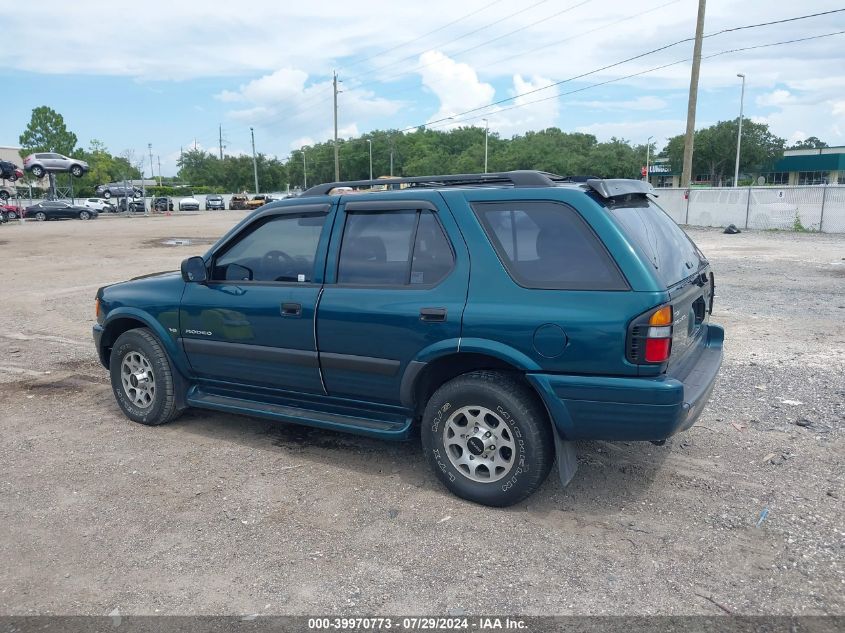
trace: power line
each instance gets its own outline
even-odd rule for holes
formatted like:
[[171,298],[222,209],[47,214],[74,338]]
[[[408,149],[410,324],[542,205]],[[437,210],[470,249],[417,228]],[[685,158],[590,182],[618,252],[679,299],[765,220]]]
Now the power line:
[[[673,66],[688,62],[692,59],[688,57],[637,72],[596,83],[570,91],[564,92],[504,108],[491,112],[453,120],[433,125],[425,125],[426,128],[433,128],[442,127],[456,123],[475,120],[538,103],[585,91],[594,88],[647,74]],[[845,34],[845,30],[796,39],[724,50],[704,56],[701,59],[708,59],[732,53],[795,43],[818,39]],[[411,128],[407,128],[399,131],[408,131],[423,126],[415,126]]]
[[[539,92],[595,74],[673,47],[693,40],[695,38],[687,37],[608,65],[562,80],[499,100],[489,104],[458,113],[446,118],[406,128],[400,131],[406,131],[424,125],[429,125],[454,119],[456,117],[493,107],[526,96]],[[733,27],[704,35],[705,38],[717,36],[727,32],[766,26],[776,23],[789,22],[831,13],[830,11],[823,14],[812,14],[779,21]],[[833,12],[845,11],[845,9],[840,9]]]
[[[583,0],[575,4],[553,14],[539,19],[533,22],[498,36],[475,45],[450,54],[448,58],[453,59],[468,52],[473,51],[527,29],[557,17],[591,2],[593,0]],[[384,77],[378,78],[370,82],[355,87],[361,88],[378,83],[385,83],[409,73],[413,73],[428,67],[442,63],[443,59],[440,59],[429,63],[420,65],[412,69]]]
[[466,19],[489,9],[493,6],[500,3],[505,0],[496,0],[478,9],[433,30],[407,41],[383,50],[367,57],[338,68],[339,69],[349,68],[351,66],[356,66],[380,56],[408,45],[428,37],[460,22]]
[[[460,40],[492,27],[516,16],[527,12],[542,4],[549,2],[549,0],[539,0],[528,7],[520,9],[485,25],[472,30],[444,43],[439,44],[437,48],[442,48]],[[423,53],[435,50],[434,48],[429,48],[418,52],[389,63],[374,69],[370,72],[378,72],[410,60],[417,58]],[[347,81],[353,81],[365,74],[371,73],[359,73],[359,74],[347,79]]]
[[[639,19],[646,15],[680,2],[680,0],[670,0],[670,1],[643,11],[639,11],[635,13],[586,31],[581,31],[575,34],[559,40],[491,62],[472,67],[476,70],[488,67],[547,48],[602,30],[606,29],[631,19]],[[382,92],[378,95],[380,99],[405,92],[401,89]],[[300,112],[293,115],[292,119],[296,119],[309,113],[301,110]],[[365,87],[372,84],[365,84],[354,87],[356,89]]]
[[[451,58],[462,54],[482,47],[505,38],[566,13],[592,1],[593,0],[583,0],[551,15],[539,19],[533,22],[476,45],[451,54]],[[525,9],[518,11],[486,25],[464,34],[442,45],[444,46],[486,29],[520,13],[525,12],[550,0],[542,0]],[[401,73],[354,86],[353,89],[362,89],[375,84],[388,82],[392,78],[401,76],[409,72],[414,72],[423,68],[440,63],[441,59],[437,61],[416,67],[410,71],[405,71]],[[376,72],[390,67],[407,60],[413,59],[426,52],[435,50],[431,48],[377,68]],[[301,107],[319,103],[328,99],[317,99],[319,100],[308,101],[303,104],[297,104]],[[303,116],[306,112],[302,111],[285,120],[285,124],[295,118]],[[362,77],[363,72],[345,81],[350,82],[357,78]],[[291,106],[276,116],[281,116],[292,110]],[[655,9],[645,12],[641,12],[636,15],[640,16]],[[660,7],[680,1],[674,0]],[[606,28],[610,25],[606,25],[598,28]]]
[[[392,51],[429,36],[474,15],[478,14],[503,1],[504,0],[496,0],[481,8],[436,29],[402,44],[390,48],[347,66],[355,66],[374,58]],[[491,27],[522,12],[533,8],[550,0],[540,0],[526,9],[508,15],[501,19],[463,34],[453,39],[440,44],[440,47],[446,46],[454,42]],[[422,51],[375,69],[379,71],[407,60],[415,58],[433,48]],[[306,100],[306,103],[296,104],[301,107],[319,103],[327,99],[318,99]],[[368,73],[359,73],[346,80],[350,82]],[[292,106],[278,114],[281,116],[292,110]]]

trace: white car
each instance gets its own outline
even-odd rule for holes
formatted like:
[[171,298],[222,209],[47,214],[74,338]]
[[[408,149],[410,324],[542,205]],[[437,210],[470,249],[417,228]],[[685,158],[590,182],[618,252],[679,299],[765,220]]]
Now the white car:
[[179,210],[200,210],[200,203],[197,199],[192,196],[186,198],[182,198],[179,202]]
[[81,205],[98,211],[99,212],[115,212],[115,207],[108,200],[100,198],[90,198],[85,200],[81,201]]

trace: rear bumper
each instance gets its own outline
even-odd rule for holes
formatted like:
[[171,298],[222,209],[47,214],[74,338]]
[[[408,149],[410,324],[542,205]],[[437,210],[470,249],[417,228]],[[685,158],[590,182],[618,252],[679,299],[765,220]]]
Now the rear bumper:
[[527,374],[526,378],[532,383],[542,397],[562,438],[568,440],[576,439],[623,441],[649,440],[658,441],[691,427],[700,415],[712,391],[721,364],[724,335],[723,327],[708,325],[699,351],[687,362],[671,369],[667,374],[655,378],[636,377],[632,378],[538,374]]

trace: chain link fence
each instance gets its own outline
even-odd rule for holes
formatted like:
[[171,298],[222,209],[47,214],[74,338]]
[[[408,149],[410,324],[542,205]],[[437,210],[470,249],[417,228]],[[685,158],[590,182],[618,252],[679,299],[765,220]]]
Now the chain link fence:
[[826,186],[756,187],[691,189],[660,188],[656,190],[658,202],[674,220],[680,224],[720,227],[733,224],[741,228],[818,231],[828,233],[845,233],[845,186],[827,185]]

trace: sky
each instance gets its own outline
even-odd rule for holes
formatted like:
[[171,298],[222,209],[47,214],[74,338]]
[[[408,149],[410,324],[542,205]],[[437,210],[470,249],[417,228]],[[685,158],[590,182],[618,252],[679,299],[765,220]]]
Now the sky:
[[[643,143],[651,136],[660,151],[668,138],[685,131],[692,40],[621,64],[616,63],[694,36],[698,0],[479,0],[410,2],[315,0],[305,3],[252,0],[248,3],[146,0],[142,5],[117,0],[47,1],[18,5],[4,17],[0,146],[16,145],[36,106],[47,105],[61,113],[83,147],[98,138],[116,155],[130,151],[149,168],[149,144],[165,175],[175,175],[180,149],[198,147],[217,153],[221,126],[225,154],[251,153],[250,127],[254,129],[256,151],[284,159],[295,149],[333,137],[332,73],[339,75],[339,136],[350,139],[374,129],[408,130],[427,123],[433,130],[476,124],[504,138],[550,127]],[[725,29],[845,8],[845,3],[823,0],[796,4],[777,0],[708,0],[704,40],[696,126],[703,127],[739,115],[741,83],[736,73],[746,74],[744,115],[769,126],[790,143],[814,135],[832,145],[845,145],[845,34],[775,46],[763,45],[845,31],[845,12],[768,26],[721,33]],[[755,45],[761,48],[718,54]]]

